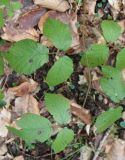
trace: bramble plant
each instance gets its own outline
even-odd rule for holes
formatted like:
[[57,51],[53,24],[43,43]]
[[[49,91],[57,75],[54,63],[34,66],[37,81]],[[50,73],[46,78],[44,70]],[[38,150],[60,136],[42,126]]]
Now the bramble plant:
[[[105,44],[93,44],[82,56],[81,60],[81,64],[90,68],[91,69],[98,66],[102,68],[102,73],[103,75],[100,80],[100,84],[103,91],[110,99],[116,103],[119,103],[125,96],[125,87],[123,83],[121,71],[125,66],[121,61],[125,56],[125,49],[121,50],[117,57],[116,62],[116,67],[112,67],[107,65],[107,61],[109,56],[109,47]],[[0,54],[0,74],[2,75],[4,72],[4,63],[3,58],[5,58],[13,69],[20,74],[24,74],[28,75],[33,73],[39,68],[49,61],[49,50],[44,46],[36,42],[27,39],[15,43],[9,50],[6,54]],[[13,133],[24,140],[29,147],[33,147],[31,145],[37,141],[44,142],[50,138],[53,131],[51,123],[48,119],[38,115],[27,113],[22,116],[20,120],[17,121],[17,125],[22,129],[20,130],[12,127],[8,127],[9,131]],[[72,42],[72,38],[71,33],[69,27],[58,20],[48,19],[45,23],[43,31],[43,35],[47,37],[55,46],[59,50],[65,51],[70,48]],[[45,93],[45,104],[49,113],[51,114],[56,122],[61,125],[67,125],[71,119],[71,115],[69,111],[70,107],[70,103],[68,99],[61,95],[49,93]],[[50,69],[45,80],[49,87],[53,87],[66,81],[70,78],[70,77],[73,72],[73,64],[72,59],[67,56],[63,56],[58,59]],[[98,116],[95,123],[96,131],[97,133],[101,133],[113,124],[117,120],[121,117],[122,110],[122,106],[116,105],[120,107],[112,108]],[[66,127],[62,127],[54,141],[52,143],[52,148],[56,154],[57,153],[64,150],[72,141],[74,137],[73,130]],[[106,41],[109,43],[117,40],[121,32],[121,28],[116,22],[109,20],[103,21],[101,25],[102,31]],[[55,33],[55,29],[58,34],[58,37]]]

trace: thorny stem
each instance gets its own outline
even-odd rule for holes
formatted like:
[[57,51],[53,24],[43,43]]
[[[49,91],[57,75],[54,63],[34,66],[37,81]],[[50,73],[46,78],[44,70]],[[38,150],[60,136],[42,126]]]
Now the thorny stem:
[[92,160],[97,160],[97,159],[99,155],[102,150],[103,145],[110,133],[113,127],[113,124],[107,131],[104,135],[96,151]]
[[89,94],[91,87],[91,70],[92,69],[88,68],[89,72],[89,82],[87,91],[85,97],[83,104],[83,108],[84,108],[87,100],[87,98]]

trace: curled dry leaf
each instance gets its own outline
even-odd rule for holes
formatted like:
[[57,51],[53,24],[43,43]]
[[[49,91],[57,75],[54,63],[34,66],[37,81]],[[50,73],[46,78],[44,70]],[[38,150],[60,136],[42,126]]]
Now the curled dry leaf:
[[55,10],[62,12],[64,12],[70,8],[70,7],[67,1],[65,0],[34,0],[34,3],[42,6],[43,7],[50,9]]
[[17,116],[20,116],[25,113],[29,113],[40,114],[39,107],[37,100],[31,95],[29,95],[29,94],[24,96],[16,98],[15,102],[15,106],[13,107],[13,111],[16,112]]
[[28,30],[23,29],[19,29],[13,26],[9,25],[7,25],[7,26],[3,28],[4,33],[1,35],[1,38],[8,41],[14,42],[26,39],[31,39],[35,41],[37,41],[39,39],[39,35],[35,29],[34,28],[26,29]]
[[[71,47],[78,52],[81,51],[80,47],[80,43],[78,29],[76,26],[77,20],[77,15],[75,14],[62,13],[54,11],[49,11],[45,14],[43,14],[45,15],[41,17],[39,22],[38,25],[38,26],[42,34],[43,32],[44,23],[46,22],[47,18],[52,18],[58,20],[59,20],[64,23],[68,25],[69,25],[70,29],[71,29],[72,37],[72,42]],[[46,44],[48,47],[52,45],[50,42],[45,39],[45,43],[42,39],[42,44]]]
[[15,94],[13,95],[19,96],[23,96],[29,94],[27,93],[31,93],[34,92],[37,88],[38,84],[34,81],[31,79],[30,78],[29,82],[25,82],[19,85],[20,86],[13,87],[8,89],[8,92],[11,92]]
[[5,127],[10,124],[11,118],[11,114],[7,109],[3,109],[1,110],[0,111],[0,137],[6,137],[8,133],[8,129]]
[[115,139],[114,142],[113,142],[108,150],[107,154],[106,152],[107,156],[106,160],[124,160],[125,158],[125,141],[124,141],[120,139]]
[[86,124],[91,124],[92,120],[92,118],[89,111],[84,108],[83,108],[79,105],[75,103],[72,103],[70,104],[71,108],[71,113],[77,117],[83,122]]

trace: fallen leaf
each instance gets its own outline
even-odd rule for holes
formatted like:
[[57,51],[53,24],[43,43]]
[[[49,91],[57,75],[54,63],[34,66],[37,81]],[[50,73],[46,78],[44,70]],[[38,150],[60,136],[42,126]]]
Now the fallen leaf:
[[24,160],[24,157],[22,156],[18,156],[13,159],[15,160]]
[[8,129],[5,127],[10,124],[11,118],[11,114],[8,110],[4,108],[5,109],[0,110],[0,137],[6,137],[8,133]]
[[42,16],[45,14],[46,10],[45,8],[39,7],[38,6],[21,15],[18,20],[18,28],[20,29],[24,29],[22,30],[26,29],[26,30],[30,28],[32,28],[37,25],[40,18]]
[[107,156],[106,160],[124,160],[125,158],[125,141],[124,141],[120,139],[115,139],[114,141],[109,148],[107,154],[106,152]]
[[31,93],[34,92],[37,88],[38,84],[34,81],[31,79],[30,78],[29,82],[25,82],[19,85],[20,86],[13,87],[8,89],[8,92],[11,92],[15,94],[13,95],[19,96],[23,96],[29,94],[27,93]]
[[92,148],[89,147],[85,145],[85,146],[82,147],[80,153],[80,160],[90,160],[92,152]]
[[0,144],[0,156],[4,155],[7,151],[7,146],[4,144]]
[[70,8],[70,7],[67,1],[65,0],[34,0],[34,3],[38,5],[42,5],[40,6],[54,10],[61,11],[59,12],[64,12]]
[[25,39],[31,39],[35,41],[38,41],[39,37],[39,35],[35,29],[34,28],[26,29],[28,30],[22,29],[17,29],[16,27],[9,25],[7,25],[7,26],[3,28],[4,33],[1,35],[1,38],[8,41],[15,42]]
[[[77,19],[77,15],[75,14],[62,13],[54,11],[48,11],[48,12],[44,14],[45,15],[41,17],[39,22],[38,25],[38,26],[42,34],[43,32],[43,30],[44,24],[48,18],[50,18],[54,19],[59,20],[65,24],[69,25],[70,29],[71,29],[72,37],[72,42],[71,47],[78,52],[82,51],[81,50],[79,35],[77,25],[76,27]],[[45,43],[44,42],[43,40],[42,43],[42,44],[47,44],[47,46],[50,45],[51,47],[51,42],[50,44],[48,40],[47,42],[45,38]]]
[[13,111],[16,112],[17,116],[20,116],[25,113],[29,113],[40,114],[39,107],[37,100],[31,95],[27,94],[29,95],[27,95],[20,97],[16,98],[15,101],[15,106],[13,107]]
[[116,19],[118,15],[121,10],[122,2],[122,0],[108,0],[109,3],[111,7],[110,8],[114,19]]
[[77,117],[83,122],[86,124],[91,124],[92,120],[90,113],[87,109],[83,108],[79,105],[75,103],[72,103],[70,104],[71,108],[71,113]]
[[95,14],[96,0],[84,0],[83,8],[85,13],[87,13],[90,17],[90,15],[94,15]]

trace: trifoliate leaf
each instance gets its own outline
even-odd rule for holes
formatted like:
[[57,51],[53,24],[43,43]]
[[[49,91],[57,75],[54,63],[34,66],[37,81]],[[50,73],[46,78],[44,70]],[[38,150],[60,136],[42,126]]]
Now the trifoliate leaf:
[[28,75],[36,71],[36,69],[37,69],[43,65],[47,62],[48,62],[48,49],[44,46],[32,40],[22,40],[18,42],[17,42],[9,49],[9,53],[6,56],[6,58],[13,69],[17,72],[22,74],[26,74]]
[[122,79],[122,75],[120,71],[115,68],[108,66],[106,66],[102,68],[103,77],[101,78],[100,83],[103,90],[105,94],[109,96],[111,100],[118,103],[119,102],[125,97],[125,86]]
[[121,70],[125,68],[125,48],[123,49],[118,53],[116,61],[116,68],[120,69]]
[[9,131],[13,133],[24,140],[25,141],[27,145],[32,145],[30,144],[37,142],[35,141],[42,142],[43,142],[50,138],[50,137],[52,133],[52,129],[51,124],[48,119],[45,118],[41,116],[29,113],[25,114],[21,117],[21,119],[17,121],[17,125],[22,129],[20,130],[18,130],[14,128],[10,127],[8,127]]
[[67,128],[63,128],[58,134],[55,140],[52,145],[52,149],[53,149],[55,153],[58,153],[64,150],[68,144],[69,145],[71,143],[74,137],[74,135],[73,130]]
[[72,42],[72,38],[71,33],[69,26],[65,24],[58,20],[51,19],[47,19],[47,21],[46,21],[44,26],[43,33],[55,46],[57,48],[61,50],[65,50],[64,51],[70,48]]
[[89,48],[85,54],[83,54],[81,61],[82,64],[86,66],[91,67],[101,66],[105,64],[108,58],[109,53],[108,55],[109,50],[107,46],[99,44],[96,44],[92,45],[90,49]]
[[4,73],[4,63],[3,58],[0,54],[0,75],[3,75]]
[[45,103],[47,108],[50,113],[51,114],[52,114],[56,122],[58,122],[60,124],[67,124],[70,120],[71,116],[69,111],[70,107],[70,102],[64,97],[60,95],[52,94],[47,93],[46,95],[45,93]]
[[58,59],[49,71],[47,75],[47,76],[46,80],[49,86],[54,86],[64,82],[65,81],[69,78],[70,78],[71,75],[73,71],[73,64],[72,60],[68,57],[67,56],[63,56],[63,58],[62,56],[59,60]]
[[111,20],[104,20],[103,22],[102,20],[101,27],[103,32],[104,38],[105,38],[107,42],[112,42],[116,41],[119,37],[121,32],[121,28],[118,23]]
[[122,107],[118,106],[120,107],[115,108],[111,108],[107,111],[100,114],[97,118],[95,124],[96,129],[97,133],[101,133],[102,132],[108,128],[117,120],[121,117],[122,111]]

